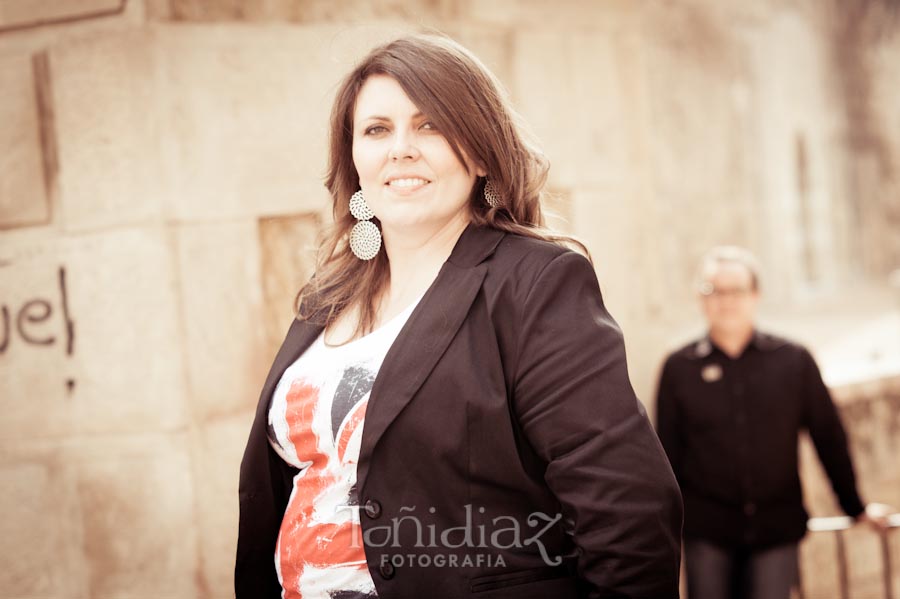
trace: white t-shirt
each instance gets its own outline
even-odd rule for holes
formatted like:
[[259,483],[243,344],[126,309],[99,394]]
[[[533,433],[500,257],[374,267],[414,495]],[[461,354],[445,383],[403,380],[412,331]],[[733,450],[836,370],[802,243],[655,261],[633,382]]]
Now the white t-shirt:
[[283,374],[272,395],[268,416],[269,442],[282,459],[301,470],[293,479],[293,486],[278,536],[275,552],[275,563],[284,599],[328,599],[337,594],[346,599],[372,598],[378,596],[366,562],[360,527],[356,476],[365,412],[372,386],[385,356],[399,332],[418,303],[418,299],[401,313],[370,334],[340,346],[325,346],[324,332]]

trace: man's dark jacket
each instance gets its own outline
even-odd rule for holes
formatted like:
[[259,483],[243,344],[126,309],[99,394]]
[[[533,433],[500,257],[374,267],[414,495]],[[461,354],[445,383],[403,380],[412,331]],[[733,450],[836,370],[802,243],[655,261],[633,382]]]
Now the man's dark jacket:
[[803,505],[798,465],[798,439],[801,432],[807,429],[844,511],[855,518],[865,509],[858,495],[854,472],[841,419],[811,355],[803,346],[774,335],[756,331],[741,356],[732,359],[705,337],[678,350],[667,358],[660,379],[657,400],[658,431],[683,492],[685,510],[684,537],[704,539],[726,547],[765,547],[799,541],[806,532],[807,513]]

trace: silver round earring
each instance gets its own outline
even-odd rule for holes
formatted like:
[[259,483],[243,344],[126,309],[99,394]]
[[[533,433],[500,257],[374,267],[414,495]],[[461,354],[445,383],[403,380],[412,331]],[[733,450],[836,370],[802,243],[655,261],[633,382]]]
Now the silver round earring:
[[370,260],[378,254],[382,241],[381,234],[376,224],[370,220],[375,215],[365,202],[361,189],[352,195],[349,204],[350,212],[358,221],[351,230],[350,234],[349,243],[351,250],[355,256],[362,260]]
[[488,205],[494,208],[500,208],[502,205],[502,199],[495,186],[491,180],[486,178],[484,188],[484,198]]

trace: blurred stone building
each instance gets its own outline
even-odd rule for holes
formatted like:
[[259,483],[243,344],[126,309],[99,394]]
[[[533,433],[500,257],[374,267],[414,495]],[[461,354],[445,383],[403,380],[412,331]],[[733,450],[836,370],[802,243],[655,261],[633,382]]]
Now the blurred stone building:
[[[0,0],[0,486],[0,595],[6,597],[229,598],[237,520],[238,467],[263,378],[292,316],[292,297],[310,272],[316,234],[331,212],[324,186],[327,114],[338,78],[372,45],[407,31],[437,27],[471,48],[496,72],[551,157],[552,224],[584,239],[591,250],[607,303],[625,331],[633,384],[650,409],[661,356],[702,329],[690,284],[697,259],[712,243],[738,243],[756,251],[764,264],[765,324],[810,345],[842,406],[866,497],[900,505],[900,289],[889,285],[889,274],[900,267],[900,9],[896,0],[499,0],[41,0]],[[855,597],[879,597],[880,560],[875,535],[858,529],[850,532],[850,581]],[[833,538],[816,535],[803,546],[807,597],[833,597],[836,589]],[[815,516],[840,513],[807,447],[803,449],[809,508]],[[900,561],[900,535],[893,535],[894,556]]]

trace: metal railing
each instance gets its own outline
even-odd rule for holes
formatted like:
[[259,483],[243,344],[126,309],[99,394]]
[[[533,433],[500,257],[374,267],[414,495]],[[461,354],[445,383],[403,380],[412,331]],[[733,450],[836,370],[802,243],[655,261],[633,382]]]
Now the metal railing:
[[[808,522],[807,528],[811,533],[834,532],[836,540],[836,556],[838,564],[838,570],[840,593],[841,599],[850,599],[846,546],[844,532],[853,527],[856,523],[852,518],[845,516],[838,517],[823,517],[811,518]],[[883,586],[884,590],[883,597],[887,599],[894,599],[892,564],[889,536],[895,529],[900,528],[900,513],[888,516],[888,530],[877,532],[880,541],[882,560]],[[800,583],[800,598],[805,599],[802,577]]]

